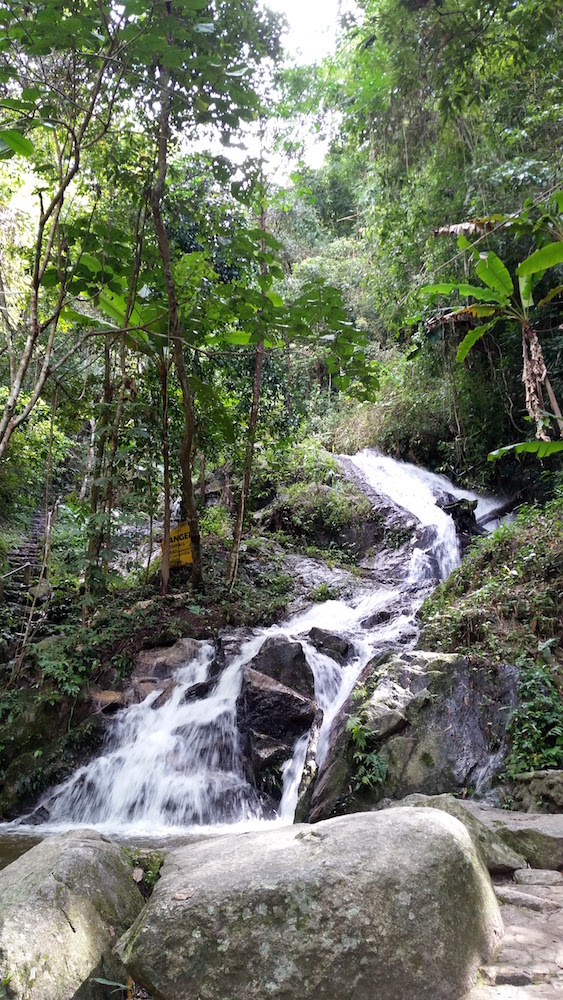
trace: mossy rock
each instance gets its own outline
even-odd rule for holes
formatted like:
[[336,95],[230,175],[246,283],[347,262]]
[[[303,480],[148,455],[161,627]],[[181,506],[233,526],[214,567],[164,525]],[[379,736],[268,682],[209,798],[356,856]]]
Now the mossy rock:
[[124,982],[125,971],[112,952],[115,939],[129,927],[144,906],[144,900],[133,879],[131,865],[123,850],[92,831],[82,830],[45,840],[0,872],[0,967],[2,974],[10,977],[5,989],[7,1000],[73,1000],[78,997],[100,1000],[108,995],[104,987],[95,985],[91,978],[96,976]]

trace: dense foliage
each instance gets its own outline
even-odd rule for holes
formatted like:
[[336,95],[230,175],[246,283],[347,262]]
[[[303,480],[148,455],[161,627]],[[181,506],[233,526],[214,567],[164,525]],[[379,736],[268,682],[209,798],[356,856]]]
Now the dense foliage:
[[[281,63],[280,19],[253,0],[211,3],[206,0],[65,0],[0,1],[0,573],[34,513],[45,510],[46,536],[40,566],[60,629],[58,650],[42,648],[29,671],[30,684],[41,678],[51,697],[76,696],[93,664],[126,671],[137,640],[126,616],[134,599],[169,591],[171,522],[188,521],[192,539],[194,595],[183,604],[191,628],[269,618],[285,601],[291,584],[275,566],[268,580],[272,598],[250,610],[253,580],[242,572],[236,585],[243,533],[260,510],[288,538],[305,547],[369,519],[366,505],[343,486],[322,449],[352,452],[367,444],[445,472],[467,485],[498,487],[532,501],[552,498],[561,480],[563,364],[562,0],[363,0],[341,23],[337,52],[318,66],[292,67]],[[468,559],[466,573],[485,574],[479,591],[462,598],[458,576],[439,592],[427,613],[427,634],[435,644],[478,647],[488,655],[523,656],[527,671],[546,670],[557,633],[549,536],[558,505],[524,523],[531,540],[498,535]],[[535,586],[523,618],[503,606],[503,547],[508,545],[524,584]],[[13,654],[10,683],[26,675],[18,613],[3,607],[0,640]],[[292,179],[276,187],[266,175],[269,132],[293,161]],[[331,140],[323,167],[307,167],[299,141],[308,126]],[[236,164],[229,154],[248,138],[261,142],[263,156]],[[102,595],[116,621],[92,623]],[[183,569],[171,581],[186,586]]]

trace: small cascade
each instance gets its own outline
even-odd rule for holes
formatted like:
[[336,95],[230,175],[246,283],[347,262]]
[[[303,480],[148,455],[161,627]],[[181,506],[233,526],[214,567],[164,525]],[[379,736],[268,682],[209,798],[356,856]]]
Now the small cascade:
[[[359,580],[355,594],[346,600],[330,600],[313,606],[280,625],[261,630],[241,644],[217,678],[210,677],[215,650],[211,642],[202,642],[194,656],[174,672],[171,685],[153,691],[144,701],[118,712],[104,753],[78,771],[42,803],[49,815],[48,828],[87,825],[109,832],[160,833],[204,827],[263,822],[272,818],[271,808],[249,778],[237,725],[237,700],[241,692],[245,667],[251,663],[267,639],[275,635],[300,644],[314,677],[315,701],[324,714],[315,757],[319,764],[326,753],[330,726],[366,664],[377,654],[399,649],[411,649],[417,640],[416,612],[433,583],[446,577],[459,562],[460,551],[452,519],[435,504],[455,496],[480,500],[475,494],[458,490],[445,478],[367,450],[350,460],[371,490],[379,494],[418,523],[414,545],[406,542],[401,553],[403,582],[385,586],[368,576]],[[294,741],[293,757],[283,765],[283,790],[276,821],[290,823],[293,817],[309,741],[306,733]],[[310,630],[319,629],[345,640],[349,653],[341,662],[315,646]],[[203,695],[190,689],[207,682]]]
[[187,698],[190,688],[207,680],[215,650],[212,643],[204,643],[191,661],[174,673],[174,686],[167,699],[162,691],[154,691],[142,702],[121,711],[117,717],[107,752],[76,772],[68,782],[56,790],[50,801],[50,824],[91,825],[113,829],[122,827],[148,831],[206,825],[254,818],[260,814],[260,805],[255,791],[245,779],[241,766],[236,723],[236,700],[240,689],[241,663],[238,658],[222,673],[214,690],[206,697],[191,701]]

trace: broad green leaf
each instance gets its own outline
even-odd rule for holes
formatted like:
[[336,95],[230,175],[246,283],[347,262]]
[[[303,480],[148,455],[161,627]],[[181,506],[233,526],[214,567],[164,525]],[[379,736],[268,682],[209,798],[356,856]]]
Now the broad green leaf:
[[115,325],[91,316],[73,308],[68,307],[63,310],[62,314],[63,318],[69,321],[83,326],[85,325],[94,328],[98,328],[110,332],[119,332]]
[[282,297],[274,291],[268,291],[266,294],[268,298],[276,308],[282,308],[284,304]]
[[0,140],[13,150],[16,155],[21,155],[27,157],[34,155],[34,147],[30,140],[23,136],[22,133],[14,129],[2,129],[0,132]]
[[41,96],[41,91],[36,87],[31,87],[23,89],[21,97],[23,101],[27,101],[35,103]]
[[563,293],[563,283],[551,289],[548,293],[538,304],[539,307],[543,307],[551,301],[558,296]]
[[472,245],[465,235],[460,234],[458,238],[457,242],[459,249],[463,250],[468,249],[472,249]]
[[97,258],[92,255],[88,253],[82,253],[80,259],[80,263],[84,265],[91,273],[98,273],[102,267],[101,262]]
[[503,305],[507,303],[508,299],[503,293],[497,292],[489,288],[485,288],[464,283],[439,283],[441,284],[422,286],[421,292],[429,294],[440,294],[445,295],[450,294],[455,291],[462,296],[466,297],[470,296],[484,302],[493,301]]
[[480,338],[489,330],[494,326],[497,321],[495,318],[495,320],[477,327],[470,331],[459,345],[456,357],[457,362],[462,362],[465,358],[469,351]]
[[533,283],[533,279],[531,275],[525,276],[518,275],[520,295],[523,307],[526,311],[534,305],[534,301],[532,291]]
[[508,298],[514,291],[514,285],[511,277],[506,267],[497,255],[490,251],[485,254],[481,255],[476,267],[477,274],[486,285]]
[[536,454],[540,459],[563,451],[563,441],[530,441],[503,447],[489,453],[487,457],[489,461],[495,460],[509,453],[513,452],[517,454],[526,453]]
[[23,100],[19,100],[11,98],[4,98],[0,103],[0,107],[4,107],[10,110],[20,111],[24,114],[34,110],[34,104]]
[[557,265],[563,263],[563,241],[552,243],[545,246],[531,254],[526,260],[520,263],[517,269],[518,276],[526,276]]

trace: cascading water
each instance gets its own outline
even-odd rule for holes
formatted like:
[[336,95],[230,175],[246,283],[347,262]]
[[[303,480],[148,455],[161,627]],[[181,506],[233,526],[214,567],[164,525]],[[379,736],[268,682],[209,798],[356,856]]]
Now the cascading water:
[[[316,702],[324,714],[315,758],[319,764],[326,752],[328,734],[334,717],[352,689],[363,668],[377,652],[414,646],[417,634],[415,613],[436,579],[444,579],[459,562],[460,552],[453,521],[435,502],[453,496],[481,500],[474,494],[458,490],[445,478],[367,450],[350,460],[369,487],[415,518],[421,528],[409,558],[405,552],[404,580],[390,585],[369,577],[360,582],[353,598],[320,603],[280,625],[262,630],[243,644],[215,681],[209,679],[215,650],[211,643],[201,643],[195,657],[174,672],[172,689],[153,691],[143,702],[122,710],[116,717],[106,751],[52,792],[43,805],[49,816],[48,827],[87,825],[114,832],[161,833],[188,828],[263,821],[269,814],[245,772],[237,726],[237,700],[241,689],[244,667],[252,661],[267,638],[278,635],[300,643],[314,677]],[[284,766],[284,786],[277,821],[289,823],[293,818],[308,742],[306,734],[296,741],[292,758]],[[344,666],[318,650],[307,637],[312,628],[324,629],[351,642],[354,652]],[[210,681],[204,696],[192,699],[194,686]],[[485,500],[486,510],[495,501]]]

